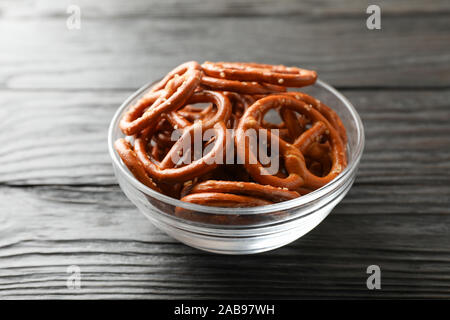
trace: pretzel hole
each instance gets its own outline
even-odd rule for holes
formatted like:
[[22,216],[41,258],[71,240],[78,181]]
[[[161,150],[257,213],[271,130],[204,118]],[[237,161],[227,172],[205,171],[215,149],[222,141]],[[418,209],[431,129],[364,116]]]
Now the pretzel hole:
[[283,122],[278,112],[274,109],[270,109],[264,116],[262,122],[264,127],[269,128],[276,128],[280,126]]

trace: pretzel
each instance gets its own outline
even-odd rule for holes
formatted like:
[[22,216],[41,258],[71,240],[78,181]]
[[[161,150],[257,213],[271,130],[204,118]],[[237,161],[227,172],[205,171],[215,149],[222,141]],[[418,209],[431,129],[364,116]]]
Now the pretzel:
[[223,193],[213,192],[205,192],[203,193],[198,193],[190,194],[180,199],[182,201],[203,205],[219,207],[250,207],[268,205],[273,203],[273,202],[254,197]]
[[171,72],[159,83],[154,86],[149,93],[139,100],[137,104],[132,107],[123,117],[120,123],[120,127],[123,132],[128,135],[132,135],[137,133],[142,130],[156,120],[163,113],[168,113],[181,107],[190,97],[194,92],[201,80],[201,73],[200,66],[195,62],[188,62],[176,68]]
[[195,61],[191,61],[183,63],[182,64],[173,69],[161,80],[150,88],[150,93],[159,91],[165,88],[169,81],[178,76],[182,75],[191,70],[201,70],[201,66]]
[[196,128],[201,128],[201,124],[199,125],[195,124],[187,128],[184,132],[182,137],[174,144],[165,158],[160,164],[155,163],[147,154],[147,145],[149,138],[147,131],[141,134],[135,139],[135,149],[139,159],[150,176],[159,181],[174,182],[183,182],[191,179],[197,176],[205,174],[219,165],[213,160],[220,157],[223,157],[224,150],[226,147],[226,128],[224,122],[218,122],[214,127],[216,135],[214,147],[203,157],[185,166],[174,168],[174,164],[170,160],[174,154],[182,150],[183,141],[188,135],[192,136]]
[[207,116],[212,110],[213,108],[213,104],[209,104],[206,108],[198,108],[194,107],[191,105],[187,105],[181,109],[178,110],[177,113],[192,123],[193,122],[197,120],[200,120]]
[[315,109],[321,113],[333,126],[339,133],[344,144],[348,143],[347,142],[347,136],[345,127],[342,122],[340,118],[335,111],[320,101],[316,99],[305,93],[299,92],[285,92],[284,94],[291,96],[298,100],[300,100],[310,105]]
[[124,139],[118,139],[114,144],[115,149],[124,163],[133,175],[142,183],[148,187],[160,192],[161,191],[154,182],[147,174],[141,163],[138,159],[130,143]]
[[[317,72],[299,68],[255,63],[223,62],[205,62],[200,66],[195,60],[180,65],[168,73],[163,79],[153,86],[133,105],[124,114],[119,125],[124,134],[132,137],[128,140],[118,138],[114,146],[123,163],[141,183],[159,192],[186,202],[203,205],[229,208],[261,206],[294,199],[314,191],[334,179],[347,166],[346,149],[347,137],[345,127],[335,111],[315,98],[302,92],[288,92],[286,87],[300,87],[314,83],[317,78]],[[259,148],[269,148],[273,157],[273,147],[278,145],[281,162],[277,172],[269,174],[268,168],[258,161],[255,150],[248,146],[249,137],[245,133],[251,129],[260,130],[267,136],[268,142]],[[273,214],[265,216],[233,215],[207,215],[177,207],[173,213],[183,219],[218,224],[244,224],[262,221]],[[214,134],[201,144],[202,156],[193,154],[192,138],[202,134],[210,128]],[[278,124],[267,121],[263,118],[270,109],[277,111],[281,119]],[[228,160],[229,151],[235,151],[230,160],[241,160],[242,164],[217,161]],[[182,136],[173,142],[174,130],[180,130]],[[234,138],[230,139],[228,128],[234,129]],[[204,107],[198,107],[199,103],[208,104]],[[185,160],[192,160],[186,165]]]
[[317,78],[317,75],[315,71],[308,70],[295,67],[286,67],[282,65],[277,66],[264,64],[252,63],[219,62],[214,63],[210,62],[203,62],[202,68],[206,75],[221,79],[245,81],[254,81],[280,85],[288,87],[302,87],[308,85],[314,84]]
[[216,192],[250,196],[264,199],[270,201],[277,202],[294,199],[300,196],[296,191],[290,191],[286,189],[273,187],[268,185],[262,185],[255,183],[247,182],[225,181],[208,180],[195,185],[190,192],[193,193]]
[[298,150],[287,143],[276,135],[272,135],[270,131],[266,131],[270,141],[277,138],[281,157],[282,156],[285,160],[285,166],[288,173],[288,177],[281,177],[273,175],[270,175],[257,159],[255,155],[248,149],[249,141],[244,133],[251,128],[258,130],[263,128],[256,124],[256,120],[245,118],[245,114],[239,124],[236,134],[235,139],[238,146],[237,151],[238,155],[243,162],[247,170],[254,180],[259,183],[265,185],[269,185],[277,187],[285,187],[291,190],[294,190],[299,187],[303,186],[305,182],[301,175],[302,166],[301,161],[305,162],[302,155]]
[[232,110],[231,104],[229,100],[226,96],[219,92],[205,90],[199,91],[201,92],[196,92],[188,101],[189,104],[202,103],[209,102],[216,106],[217,111],[214,115],[209,117],[205,117],[203,121],[203,128],[205,129],[212,128],[217,122],[221,121],[226,122],[230,117]]
[[[231,115],[232,109],[230,101],[226,96],[219,92],[203,90],[194,93],[187,102],[189,107],[185,110],[186,106],[181,110],[167,114],[163,116],[171,123],[174,128],[179,129],[185,128],[192,125],[192,121],[202,120],[204,129],[212,128],[218,121],[222,121],[227,122]],[[197,103],[211,103],[206,109],[197,109],[193,108],[192,104],[196,104]],[[216,106],[216,112],[212,115],[213,106]]]
[[[255,183],[228,181],[219,181],[210,180],[197,184],[190,190],[188,195],[182,195],[181,201],[203,205],[232,208],[237,207],[250,207],[273,204],[273,203],[293,199],[301,195],[296,192],[269,186],[263,186]],[[188,220],[211,224],[242,225],[256,223],[263,220],[261,216],[245,215],[218,215],[204,214],[178,207],[175,210],[175,215],[181,218]],[[270,214],[265,217],[266,219],[278,215],[278,211]]]
[[237,116],[238,117],[242,116],[242,115],[249,106],[255,101],[252,96],[243,94],[241,94],[234,92],[233,92],[226,91],[222,93],[229,99],[232,104],[232,108],[233,114]]
[[221,91],[229,91],[241,93],[246,94],[265,94],[277,92],[285,92],[286,88],[281,86],[268,83],[248,82],[244,82],[233,80],[221,79],[207,76],[202,77],[201,85],[209,89]]
[[306,130],[299,138],[303,142],[292,145],[267,131],[268,136],[272,139],[277,139],[280,147],[281,154],[284,158],[285,166],[289,174],[288,177],[284,178],[268,175],[265,169],[258,160],[254,160],[255,155],[250,152],[248,148],[238,148],[238,155],[245,160],[245,166],[252,177],[259,183],[280,187],[286,187],[292,190],[302,186],[306,187],[319,188],[329,182],[341,172],[346,165],[345,148],[343,143],[339,134],[323,115],[309,105],[302,101],[286,95],[270,95],[255,102],[246,112],[242,118],[236,132],[236,144],[245,146],[247,141],[245,131],[251,128],[264,130],[260,124],[266,112],[271,109],[278,108],[286,108],[304,115],[316,122],[322,122],[326,127],[331,145],[332,167],[329,173],[323,177],[319,177],[311,173],[306,167],[305,160],[301,150],[308,145],[310,135],[318,130],[321,125],[313,126],[314,130]]
[[[211,160],[218,157],[218,153],[223,155],[226,141],[226,129],[222,121],[227,121],[230,116],[231,110],[231,106],[229,101],[225,96],[218,92],[206,91],[201,91],[193,94],[188,101],[189,104],[208,102],[213,103],[216,107],[217,111],[214,115],[196,124],[192,124],[186,120],[181,121],[182,118],[177,116],[176,111],[167,116],[169,122],[173,122],[180,127],[185,129],[182,136],[171,148],[162,161],[158,164],[153,161],[147,154],[147,146],[152,136],[154,130],[148,129],[139,134],[135,141],[135,148],[138,156],[148,173],[153,177],[159,181],[176,181],[181,182],[185,181],[214,169],[218,165]],[[175,165],[172,161],[173,156],[182,151],[183,143],[187,137],[191,138],[196,128],[203,131],[215,127],[216,139],[215,144],[212,150],[203,158],[197,160],[186,166],[177,168],[172,167]],[[151,154],[156,154],[152,150]]]

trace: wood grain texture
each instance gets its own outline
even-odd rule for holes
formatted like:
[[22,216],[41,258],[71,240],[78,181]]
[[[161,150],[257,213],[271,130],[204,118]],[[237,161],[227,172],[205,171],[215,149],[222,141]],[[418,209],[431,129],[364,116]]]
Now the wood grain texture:
[[[171,239],[153,227],[125,198],[117,187],[50,187],[18,188],[2,187],[0,195],[0,210],[8,209],[8,216],[2,215],[0,251],[0,296],[10,298],[35,298],[39,295],[55,298],[281,298],[330,297],[336,298],[357,297],[365,298],[374,297],[448,297],[450,289],[450,249],[448,208],[444,214],[426,213],[427,217],[406,213],[393,220],[391,213],[366,214],[362,210],[356,215],[347,215],[346,202],[351,201],[352,195],[348,196],[318,228],[298,241],[281,249],[259,255],[235,257],[215,255],[189,248]],[[378,293],[365,289],[366,266],[377,263],[382,268],[383,290]],[[82,290],[73,292],[66,287],[66,267],[73,264],[80,266],[82,273]]]
[[126,18],[149,17],[153,18],[170,17],[194,17],[217,16],[221,17],[228,16],[238,17],[259,16],[294,16],[330,17],[339,16],[363,16],[368,6],[372,4],[380,5],[384,16],[436,14],[450,13],[450,3],[445,0],[429,0],[425,2],[421,0],[345,0],[341,1],[325,0],[306,1],[290,0],[273,1],[269,0],[249,0],[245,1],[233,0],[167,0],[163,1],[153,0],[129,0],[125,2],[120,0],[99,0],[95,1],[83,0],[60,0],[56,3],[51,0],[1,0],[0,5],[0,11],[5,17],[18,19],[40,17],[52,18],[61,17],[66,17],[66,10],[69,5],[78,5],[82,10],[83,17],[90,19],[107,18]]
[[[0,111],[1,124],[0,129],[0,183],[11,185],[36,185],[48,184],[93,185],[98,184],[108,185],[116,183],[107,149],[107,129],[114,112],[131,92],[82,92],[66,91],[50,92],[28,91],[7,91],[0,94],[0,103],[3,107]],[[380,185],[392,185],[423,184],[445,186],[450,179],[450,128],[448,124],[450,120],[450,90],[428,91],[371,91],[345,90],[344,94],[354,103],[365,125],[366,146],[357,181],[361,184]]]
[[[450,298],[450,108],[450,2],[442,0],[343,1],[323,0],[318,1],[156,0],[105,1],[0,0],[0,298],[116,298],[288,298]],[[251,256],[219,256],[187,247],[158,230],[129,202],[116,184],[108,154],[106,140],[109,121],[121,102],[139,86],[162,75],[181,61],[193,60],[245,60],[300,65],[318,70],[321,78],[340,88],[356,107],[365,125],[366,147],[355,185],[327,219],[300,240],[278,250]],[[369,3],[382,5],[382,31],[367,31],[365,9]],[[366,287],[366,267],[372,264],[380,265],[382,272],[382,291],[369,291]],[[74,264],[82,268],[82,290],[76,291],[66,289],[67,267]],[[66,28],[68,3],[81,6],[82,30],[70,31]]]
[[[357,106],[366,127],[367,146],[355,186],[327,219],[307,236],[284,248],[260,255],[244,257],[225,257],[204,253],[181,244],[155,229],[125,197],[115,183],[106,149],[106,129],[113,112],[129,92],[68,92],[10,91],[1,95],[3,109],[0,176],[4,185],[0,191],[0,296],[7,298],[88,298],[344,298],[399,298],[448,297],[450,293],[449,254],[450,250],[449,223],[450,212],[449,161],[449,146],[450,91],[348,91],[344,94]],[[370,292],[365,287],[365,268],[371,264],[381,265],[383,272],[383,292]],[[80,265],[82,272],[82,290],[74,292],[66,288],[66,267],[73,264]]]
[[44,19],[0,19],[0,89],[134,89],[164,74],[179,63],[194,59],[200,61],[209,60],[254,61],[298,65],[317,70],[322,79],[338,87],[389,87],[393,88],[412,87],[446,88],[450,87],[450,34],[449,15],[425,16],[418,19],[414,16],[383,18],[382,30],[372,32],[366,28],[365,17],[345,18],[276,17],[268,16],[248,18],[232,17],[210,17],[187,19],[155,19],[143,17],[136,19],[106,19],[82,20],[81,30],[67,30],[66,18]]

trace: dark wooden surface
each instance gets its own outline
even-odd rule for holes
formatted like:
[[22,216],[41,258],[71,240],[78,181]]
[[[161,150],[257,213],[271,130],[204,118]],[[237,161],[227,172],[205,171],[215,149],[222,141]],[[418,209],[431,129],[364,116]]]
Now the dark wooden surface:
[[[446,1],[292,1],[160,1],[3,1],[0,7],[0,297],[5,298],[437,298],[450,298],[450,3]],[[354,104],[362,117],[366,131],[366,147],[355,186],[323,223],[298,241],[275,251],[251,256],[223,256],[205,253],[180,244],[153,227],[126,198],[117,186],[106,149],[106,130],[112,115],[122,101],[139,86],[162,75],[179,62],[190,60],[244,60],[299,65],[318,70],[321,78],[339,88]],[[367,4],[380,4],[382,9],[382,31],[368,31],[365,26]],[[380,265],[382,272],[382,290],[372,292],[366,288],[366,267],[373,264]],[[82,289],[74,292],[66,287],[67,265],[79,265],[82,273]],[[79,4],[82,12],[81,30],[67,30],[67,3]]]

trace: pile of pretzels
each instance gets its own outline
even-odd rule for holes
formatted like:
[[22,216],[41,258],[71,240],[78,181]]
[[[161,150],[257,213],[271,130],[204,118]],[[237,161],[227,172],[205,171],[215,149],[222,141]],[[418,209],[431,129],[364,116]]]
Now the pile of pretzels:
[[[192,61],[182,64],[174,69],[142,95],[124,114],[120,122],[120,129],[128,137],[119,139],[114,144],[117,153],[136,179],[148,187],[166,195],[186,202],[217,207],[250,207],[267,205],[296,198],[320,188],[336,177],[347,165],[347,137],[345,127],[335,111],[310,95],[286,89],[313,85],[318,77],[315,71],[280,65],[234,62],[206,62],[202,64]],[[247,147],[248,137],[245,132],[250,129],[264,130],[270,139],[276,139],[279,149],[279,171],[273,174],[267,174],[267,165],[262,165],[254,151]],[[173,161],[175,155],[181,155],[183,142],[190,137],[197,131],[213,130],[214,135],[201,146],[209,151],[189,163]],[[225,157],[230,150],[235,151],[234,158],[242,160],[231,163],[211,160]],[[269,111],[278,113],[280,121],[273,123],[264,118]],[[174,141],[173,130],[181,130],[180,138]],[[231,140],[227,138],[228,129],[233,129],[234,135]],[[277,129],[278,135],[272,133],[273,129]]]

